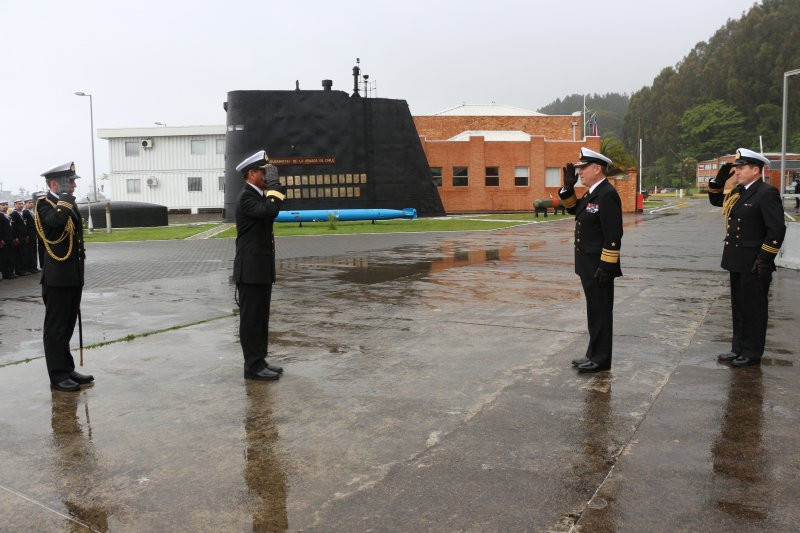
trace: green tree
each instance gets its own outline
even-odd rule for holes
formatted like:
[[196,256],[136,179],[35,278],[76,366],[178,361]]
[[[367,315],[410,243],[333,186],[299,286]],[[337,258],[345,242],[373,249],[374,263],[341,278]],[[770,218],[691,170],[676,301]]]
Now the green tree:
[[680,122],[680,136],[686,147],[683,151],[685,156],[700,159],[707,159],[723,153],[728,153],[737,147],[746,143],[745,117],[733,106],[728,104],[721,100],[714,100],[690,108],[682,116]]
[[[640,136],[644,142],[644,168],[654,168],[657,158],[673,157],[672,151],[681,152],[680,121],[689,109],[718,99],[740,111],[745,119],[743,126],[747,134],[722,151],[729,152],[741,145],[758,149],[758,135],[763,136],[765,150],[779,150],[780,125],[775,122],[782,98],[783,72],[798,68],[800,58],[800,0],[760,0],[738,19],[730,19],[705,42],[699,42],[677,65],[665,67],[650,85],[632,93],[622,129],[622,139],[629,150],[635,150]],[[789,81],[788,131],[790,151],[800,151],[800,143],[793,142],[800,125],[800,81],[795,78]],[[673,159],[675,165],[685,156],[694,154],[681,153],[681,157]]]
[[781,106],[769,103],[759,105],[755,108],[758,119],[758,124],[756,128],[756,135],[761,136],[763,140],[765,151],[779,151],[781,144],[781,127],[782,113]]
[[620,140],[614,137],[606,137],[601,140],[600,152],[611,159],[614,163],[607,169],[609,175],[615,175],[628,172],[627,170],[636,166],[635,158],[631,155]]

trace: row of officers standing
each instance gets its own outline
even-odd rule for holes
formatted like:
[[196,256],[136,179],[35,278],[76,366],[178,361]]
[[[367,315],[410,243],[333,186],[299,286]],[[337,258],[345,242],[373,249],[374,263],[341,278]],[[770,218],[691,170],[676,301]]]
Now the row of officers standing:
[[39,266],[42,262],[43,249],[40,249],[35,225],[34,214],[35,198],[28,199],[18,198],[13,201],[13,208],[9,207],[8,201],[0,200],[0,272],[2,280],[6,280],[35,273],[40,271]]
[[[732,329],[731,350],[718,356],[719,361],[738,368],[758,364],[764,351],[768,313],[768,293],[775,265],[774,260],[782,244],[785,232],[783,203],[777,190],[761,178],[768,160],[752,150],[740,148],[733,163],[723,165],[709,185],[709,203],[723,208],[725,234],[721,267],[730,273]],[[567,211],[575,216],[574,249],[575,272],[580,278],[586,301],[589,341],[585,354],[571,361],[578,371],[589,373],[607,371],[612,366],[614,287],[615,278],[622,276],[621,257],[623,230],[621,200],[615,188],[607,179],[608,167],[614,162],[605,155],[582,147],[579,161],[564,168],[564,185],[559,194]],[[280,183],[277,168],[269,163],[265,150],[260,150],[236,165],[244,180],[236,211],[237,236],[233,272],[240,315],[240,336],[246,380],[269,381],[280,379],[284,369],[267,362],[271,291],[275,278],[275,246],[273,223],[286,197],[286,188]],[[69,345],[79,314],[85,259],[81,218],[73,195],[77,176],[73,162],[43,172],[49,191],[36,201],[34,218],[37,234],[45,248],[41,291],[45,305],[44,348],[52,389],[75,392],[95,378],[76,372]],[[578,199],[575,190],[579,178],[588,190]],[[726,194],[724,187],[729,178],[736,182]]]

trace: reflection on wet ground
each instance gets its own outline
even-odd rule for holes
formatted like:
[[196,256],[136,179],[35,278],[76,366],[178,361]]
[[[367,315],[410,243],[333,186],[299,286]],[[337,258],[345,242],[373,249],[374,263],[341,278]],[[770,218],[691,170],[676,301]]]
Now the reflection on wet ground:
[[[113,505],[108,502],[103,494],[95,490],[98,479],[102,476],[102,472],[98,466],[99,460],[93,443],[88,394],[66,394],[53,391],[51,395],[51,421],[52,435],[50,460],[45,462],[44,468],[52,472],[58,494],[68,514],[67,518],[73,526],[77,525],[98,531],[107,531],[109,526],[108,517]],[[79,404],[83,406],[79,417]]]

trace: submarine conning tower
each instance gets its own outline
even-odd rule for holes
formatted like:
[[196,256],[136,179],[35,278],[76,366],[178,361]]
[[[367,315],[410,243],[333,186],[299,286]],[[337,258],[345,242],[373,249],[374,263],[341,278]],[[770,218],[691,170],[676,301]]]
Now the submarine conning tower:
[[287,187],[287,198],[281,210],[369,208],[398,209],[414,207],[421,216],[437,216],[445,213],[406,100],[375,98],[333,90],[331,80],[323,80],[321,90],[284,90],[238,90],[229,92],[224,107],[227,113],[225,156],[225,193],[224,220],[234,222],[237,199],[244,180],[235,168],[245,157],[261,149],[265,149],[271,163],[277,166],[281,180]]

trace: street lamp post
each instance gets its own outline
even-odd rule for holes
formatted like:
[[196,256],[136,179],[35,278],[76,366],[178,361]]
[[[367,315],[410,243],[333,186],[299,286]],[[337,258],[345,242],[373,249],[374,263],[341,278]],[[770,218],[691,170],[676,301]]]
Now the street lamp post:
[[783,87],[782,118],[782,139],[781,162],[781,179],[780,183],[781,187],[780,192],[782,198],[785,196],[785,162],[787,138],[787,119],[788,97],[788,78],[791,76],[800,74],[800,69],[790,71],[784,72]]
[[[93,191],[94,201],[97,202],[97,190],[96,181],[95,160],[94,139],[93,116],[93,108],[92,95],[87,93],[81,92],[75,92],[74,94],[78,96],[88,96],[90,104],[90,135],[91,143],[92,161]],[[90,226],[91,224],[91,217],[90,219]]]

